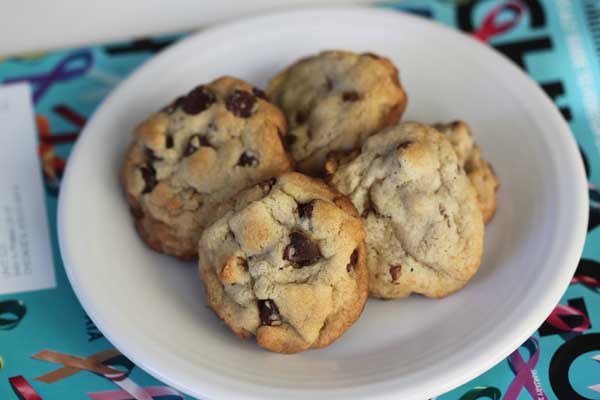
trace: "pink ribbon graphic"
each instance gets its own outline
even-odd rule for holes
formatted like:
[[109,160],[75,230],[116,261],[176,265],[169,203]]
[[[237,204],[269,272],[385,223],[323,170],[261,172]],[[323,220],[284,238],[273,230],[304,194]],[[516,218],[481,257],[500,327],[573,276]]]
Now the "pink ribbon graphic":
[[575,274],[570,283],[573,284],[582,284],[593,290],[598,291],[600,288],[600,263],[594,260],[590,259],[582,258],[579,263]]
[[43,400],[40,396],[33,388],[30,384],[22,375],[18,375],[9,378],[9,382],[15,393],[19,397],[24,400]]
[[581,275],[576,274],[572,279],[570,283],[575,284],[580,283],[593,288],[599,288],[600,286],[600,281],[597,279],[591,276]]
[[[588,317],[582,312],[576,308],[560,304],[558,304],[546,320],[547,323],[556,328],[563,331],[568,332],[582,332],[590,328],[590,322]],[[578,317],[581,319],[581,323],[577,326],[573,327],[566,323],[562,317],[566,316],[574,317]]]
[[503,400],[516,400],[524,386],[534,400],[548,400],[539,383],[534,377],[533,371],[539,360],[539,342],[537,338],[532,337],[520,346],[526,348],[529,353],[529,360],[526,362],[521,355],[520,348],[514,351],[508,358],[508,362],[511,369],[516,375],[507,390]]
[[[131,394],[123,390],[116,390],[114,391],[107,391],[91,393],[86,394],[93,400],[133,400]],[[184,400],[183,396],[177,391],[171,388],[167,387],[158,386],[149,387],[141,388],[148,395],[152,397],[165,396],[171,396],[177,399]]]
[[[485,17],[480,28],[472,34],[474,37],[484,42],[488,42],[493,36],[497,36],[510,30],[518,24],[524,12],[524,6],[518,1],[508,1],[498,5],[491,10]],[[495,22],[504,11],[512,11],[513,15],[510,20],[500,23]]]

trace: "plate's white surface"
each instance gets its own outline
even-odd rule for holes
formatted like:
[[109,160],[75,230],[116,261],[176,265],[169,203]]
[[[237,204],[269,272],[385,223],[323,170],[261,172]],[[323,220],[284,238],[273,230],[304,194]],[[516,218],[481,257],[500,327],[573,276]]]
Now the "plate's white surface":
[[[109,97],[91,119],[70,158],[60,197],[59,228],[61,249],[69,279],[86,311],[113,344],[145,370],[175,387],[203,399],[264,398],[294,399],[357,398],[423,399],[448,390],[485,371],[510,353],[536,329],[563,294],[581,253],[587,218],[587,195],[582,164],[569,129],[549,99],[520,70],[494,51],[460,34],[424,20],[388,11],[365,9],[336,9],[299,11],[256,18],[220,27],[190,38],[169,49],[138,70]],[[481,270],[463,291],[439,302],[415,296],[403,301],[369,301],[362,317],[348,333],[328,348],[287,357],[262,350],[252,341],[242,342],[229,332],[204,305],[203,292],[193,264],[185,264],[150,251],[136,235],[118,179],[118,171],[133,125],[189,87],[229,73],[261,86],[278,70],[301,56],[332,48],[377,52],[388,56],[400,67],[402,82],[410,95],[406,118],[432,122],[462,118],[470,122],[486,157],[491,161],[500,179],[499,210],[486,231],[485,256]]]

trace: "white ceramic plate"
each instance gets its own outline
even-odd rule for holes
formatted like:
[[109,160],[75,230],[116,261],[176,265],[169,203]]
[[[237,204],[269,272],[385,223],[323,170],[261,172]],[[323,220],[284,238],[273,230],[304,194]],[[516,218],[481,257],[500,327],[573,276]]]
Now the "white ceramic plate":
[[[289,12],[250,19],[218,27],[186,39],[146,63],[110,95],[88,123],[71,156],[61,192],[59,214],[59,229],[61,249],[69,279],[86,311],[112,343],[146,371],[178,389],[204,399],[298,399],[357,398],[422,399],[445,392],[489,369],[521,344],[537,328],[559,300],[572,276],[583,246],[587,216],[587,195],[582,163],[568,126],[538,86],[505,58],[472,39],[421,18],[375,9],[326,9]],[[389,56],[400,68],[402,81],[409,94],[409,107],[405,119],[432,122],[462,118],[470,122],[486,157],[492,162],[501,182],[498,212],[486,231],[485,256],[481,269],[466,289],[444,300],[430,300],[416,296],[400,301],[369,301],[361,318],[344,336],[328,348],[290,356],[269,353],[251,341],[242,342],[229,332],[204,305],[204,294],[194,266],[151,252],[136,235],[118,179],[118,171],[133,126],[154,110],[199,83],[230,73],[263,87],[270,76],[299,57],[332,48],[377,52]]]

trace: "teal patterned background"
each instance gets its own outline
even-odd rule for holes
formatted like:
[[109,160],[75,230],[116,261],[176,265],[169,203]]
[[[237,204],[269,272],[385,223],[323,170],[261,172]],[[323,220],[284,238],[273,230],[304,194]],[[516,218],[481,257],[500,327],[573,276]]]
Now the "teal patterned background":
[[[526,0],[514,1],[492,0],[410,0],[385,2],[376,5],[417,14],[460,29],[491,45],[521,66],[549,95],[570,125],[586,162],[589,183],[590,219],[584,253],[572,283],[553,313],[534,335],[508,358],[484,374],[456,389],[437,398],[442,400],[505,399],[600,399],[600,210],[600,113],[598,94],[600,90],[600,0]],[[163,48],[187,35],[179,34],[4,59],[0,61],[0,84],[26,80],[32,84],[40,142],[39,150],[44,166],[44,178],[57,285],[54,289],[0,296],[0,399],[150,399],[172,400],[189,397],[170,389],[115,352],[97,356],[101,360],[91,364],[92,371],[72,370],[73,375],[48,383],[52,378],[35,379],[62,366],[31,357],[45,349],[84,358],[112,348],[80,306],[66,278],[58,248],[56,229],[56,212],[60,178],[72,144],[88,118],[105,96],[137,67]],[[101,375],[106,364],[123,372],[118,379],[109,379]],[[572,63],[574,46],[583,49],[583,57]],[[52,354],[37,354],[37,358],[52,359]],[[135,393],[118,392],[123,388]]]

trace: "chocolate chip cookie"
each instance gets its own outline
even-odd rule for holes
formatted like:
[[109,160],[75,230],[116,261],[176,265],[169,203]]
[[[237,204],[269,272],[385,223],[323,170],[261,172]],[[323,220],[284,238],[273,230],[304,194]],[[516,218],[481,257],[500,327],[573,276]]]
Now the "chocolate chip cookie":
[[243,339],[255,335],[259,345],[272,351],[284,353],[294,353],[310,348],[325,347],[344,333],[361,314],[367,297],[368,289],[364,239],[365,235],[360,218],[349,199],[320,181],[298,173],[287,173],[275,180],[265,182],[243,192],[234,198],[225,215],[205,230],[199,243],[199,270],[205,287],[208,304],[233,332]]
[[290,132],[287,138],[292,157],[296,160],[298,170],[313,175],[320,175],[327,154],[332,151],[348,150],[358,147],[364,139],[386,126],[396,123],[404,111],[407,103],[407,97],[399,81],[397,70],[390,60],[370,53],[358,54],[345,51],[326,51],[314,56],[305,58],[293,64],[270,80],[267,90],[268,97],[282,109],[288,120]]
[[464,168],[476,191],[480,209],[481,209],[485,223],[490,222],[494,215],[497,207],[496,193],[499,185],[498,180],[492,168],[491,164],[482,158],[480,149],[474,139],[468,124],[462,121],[455,121],[450,123],[433,125],[449,139],[457,154],[459,162]]
[[329,160],[326,166],[331,184],[343,193],[348,195],[362,216],[367,235],[367,266],[369,270],[369,290],[371,295],[382,298],[402,298],[414,292],[430,297],[443,297],[463,287],[478,269],[482,259],[484,230],[482,216],[474,189],[464,171],[456,154],[447,138],[432,127],[415,123],[404,123],[388,128],[366,140],[357,156]]
[[135,129],[133,142],[128,150],[122,171],[122,179],[138,232],[148,245],[155,250],[186,259],[197,259],[197,243],[203,228],[217,217],[214,209],[233,194],[260,181],[280,174],[291,169],[292,163],[283,146],[282,138],[287,134],[286,120],[278,108],[266,100],[262,91],[241,80],[224,76],[206,85],[200,85],[150,117]]

